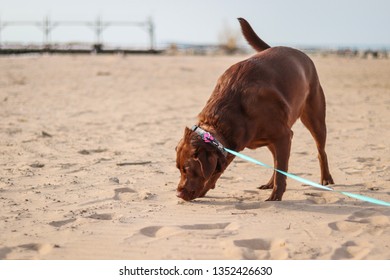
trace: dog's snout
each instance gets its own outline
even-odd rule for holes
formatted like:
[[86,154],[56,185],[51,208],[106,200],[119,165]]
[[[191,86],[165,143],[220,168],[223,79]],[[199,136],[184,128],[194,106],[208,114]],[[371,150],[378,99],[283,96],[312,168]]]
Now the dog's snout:
[[186,196],[184,191],[183,190],[181,191],[177,191],[176,194],[177,197],[182,199],[188,201],[188,200]]
[[186,201],[188,201],[192,200],[196,198],[195,193],[196,192],[190,192],[185,189],[181,189],[183,190],[178,190],[176,194],[177,197],[182,199]]

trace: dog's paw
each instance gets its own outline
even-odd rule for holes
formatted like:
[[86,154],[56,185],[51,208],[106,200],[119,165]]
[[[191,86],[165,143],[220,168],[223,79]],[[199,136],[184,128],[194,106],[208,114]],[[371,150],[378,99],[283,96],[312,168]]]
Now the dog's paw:
[[275,194],[271,194],[271,196],[267,199],[264,201],[281,201],[282,199],[282,197]]
[[329,185],[334,184],[334,181],[332,177],[330,175],[328,178],[324,178],[321,180],[321,184],[325,186],[325,185]]
[[264,185],[260,185],[262,186],[256,188],[264,190],[269,189],[273,189],[273,185],[274,187],[273,183],[268,183]]
[[281,198],[277,198],[270,197],[264,201],[281,201],[282,199]]

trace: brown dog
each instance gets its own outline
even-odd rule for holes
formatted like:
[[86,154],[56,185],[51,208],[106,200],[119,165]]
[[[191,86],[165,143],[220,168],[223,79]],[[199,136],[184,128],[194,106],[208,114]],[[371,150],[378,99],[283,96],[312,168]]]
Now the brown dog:
[[[220,77],[214,90],[206,105],[198,117],[199,121],[197,126],[192,129],[186,128],[182,139],[177,146],[177,167],[182,175],[177,190],[177,196],[185,200],[191,200],[205,195],[209,190],[214,188],[217,180],[235,156],[225,153],[224,147],[237,151],[247,148],[253,149],[267,145],[273,156],[275,169],[287,171],[293,133],[291,128],[299,117],[309,130],[317,143],[321,173],[321,184],[325,185],[334,183],[328,167],[327,156],[325,152],[326,133],[325,114],[325,99],[314,64],[308,56],[297,50],[286,47],[270,47],[260,39],[245,20],[239,19],[243,34],[248,42],[258,53],[251,57],[232,66]],[[286,176],[275,172],[268,183],[259,188],[264,189],[272,189],[272,193],[267,200],[281,200],[286,188]]]

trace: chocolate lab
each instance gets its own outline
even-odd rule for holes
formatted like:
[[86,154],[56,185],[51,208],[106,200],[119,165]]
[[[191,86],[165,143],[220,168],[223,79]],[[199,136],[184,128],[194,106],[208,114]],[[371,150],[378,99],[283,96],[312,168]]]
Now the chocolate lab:
[[[243,34],[250,45],[257,51],[255,55],[230,67],[219,79],[213,92],[204,108],[198,116],[198,124],[191,129],[185,128],[184,136],[176,148],[177,154],[177,167],[180,171],[181,177],[177,190],[177,196],[188,201],[196,198],[205,196],[208,191],[214,188],[217,180],[235,157],[225,152],[224,147],[240,152],[245,148],[255,149],[266,145],[273,155],[275,168],[280,170],[287,171],[293,133],[291,128],[298,118],[308,128],[316,142],[321,171],[321,184],[325,185],[334,183],[329,170],[327,158],[325,151],[326,134],[325,113],[325,97],[314,65],[311,59],[299,50],[287,47],[271,47],[259,38],[246,20],[239,18]],[[280,201],[286,189],[286,176],[275,172],[269,181],[259,189],[273,189],[268,201]]]

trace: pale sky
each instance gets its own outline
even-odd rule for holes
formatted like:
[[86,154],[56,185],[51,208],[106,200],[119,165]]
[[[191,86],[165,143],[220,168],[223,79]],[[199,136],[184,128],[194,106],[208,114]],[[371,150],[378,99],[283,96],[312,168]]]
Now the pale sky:
[[[62,20],[95,21],[98,15],[104,20],[146,21],[151,16],[156,26],[156,40],[158,47],[171,42],[202,44],[218,44],[218,37],[225,25],[234,30],[239,30],[237,16],[246,18],[261,38],[272,45],[305,46],[350,47],[359,46],[390,47],[390,0],[284,0],[130,0],[0,0],[0,20],[4,22],[14,20],[32,20],[41,21],[48,15],[53,21]],[[145,30],[135,27],[109,27],[103,33],[103,43],[124,44],[137,46],[148,45],[149,39]],[[24,42],[42,42],[43,34],[36,26],[18,27],[13,26],[1,29],[1,42],[13,41]],[[52,41],[79,41],[94,42],[95,35],[91,28],[86,27],[59,27],[53,30]]]

